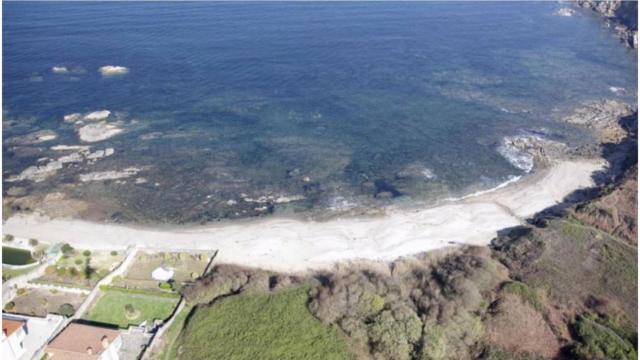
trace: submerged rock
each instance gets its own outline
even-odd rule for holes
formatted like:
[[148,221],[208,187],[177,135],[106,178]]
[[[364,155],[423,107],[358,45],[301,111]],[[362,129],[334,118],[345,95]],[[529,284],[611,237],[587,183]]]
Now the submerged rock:
[[127,178],[134,175],[143,170],[140,168],[134,167],[130,167],[122,170],[118,170],[95,172],[85,174],[81,174],[79,177],[82,182],[97,181],[110,180]]
[[610,142],[619,143],[626,135],[626,131],[619,122],[621,118],[631,115],[634,109],[629,105],[619,100],[606,100],[594,101],[585,103],[582,107],[577,108],[572,114],[561,119],[568,123],[585,127],[594,131],[601,142]]
[[55,131],[51,130],[39,130],[25,135],[13,137],[8,139],[7,142],[9,144],[37,144],[49,141],[56,139],[58,135]]
[[106,120],[98,123],[85,125],[77,130],[81,141],[88,142],[96,142],[105,140],[114,136],[124,131],[121,128],[114,124],[107,123]]
[[497,150],[500,154],[515,167],[520,169],[525,172],[530,172],[536,166],[542,167],[548,165],[552,159],[558,158],[567,152],[567,147],[565,144],[547,139],[536,135],[519,135],[521,136],[504,137]]

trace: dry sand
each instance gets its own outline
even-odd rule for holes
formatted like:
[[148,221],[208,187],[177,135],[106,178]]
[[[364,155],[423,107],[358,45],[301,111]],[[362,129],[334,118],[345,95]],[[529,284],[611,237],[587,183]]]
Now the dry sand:
[[377,217],[336,219],[324,222],[315,222],[281,218],[273,218],[188,228],[158,229],[96,223],[70,219],[51,219],[33,214],[19,214],[8,219],[4,225],[3,233],[26,238],[35,238],[45,242],[67,242],[78,248],[109,249],[136,246],[170,250],[175,249],[219,249],[218,260],[280,271],[300,271],[330,267],[336,261],[364,259],[390,261],[398,257],[458,244],[486,245],[495,237],[497,230],[521,224],[523,219],[557,203],[574,190],[592,185],[591,173],[604,167],[603,161],[563,161],[555,164],[548,169],[533,174],[516,183],[492,192],[426,209],[412,210],[389,209],[386,215]]

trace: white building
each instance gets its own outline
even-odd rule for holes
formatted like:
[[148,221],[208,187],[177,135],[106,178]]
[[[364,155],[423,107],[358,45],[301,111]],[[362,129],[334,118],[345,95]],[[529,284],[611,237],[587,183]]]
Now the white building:
[[1,315],[3,319],[2,351],[0,359],[9,359],[30,360],[34,358],[39,359],[44,347],[51,338],[60,328],[63,325],[64,317],[58,315],[50,314],[43,318],[5,313]]
[[2,360],[17,360],[25,353],[25,349],[23,343],[27,333],[27,322],[22,320],[7,319],[3,315],[2,324],[2,335],[1,339],[2,353]]
[[168,281],[172,279],[174,275],[174,270],[170,268],[159,267],[154,270],[153,271],[151,275],[154,280],[163,281]]

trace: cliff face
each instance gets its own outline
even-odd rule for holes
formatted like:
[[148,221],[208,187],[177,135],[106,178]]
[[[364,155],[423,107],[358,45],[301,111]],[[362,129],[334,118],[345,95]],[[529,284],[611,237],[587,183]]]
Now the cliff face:
[[628,46],[632,48],[637,48],[638,42],[637,28],[638,16],[637,1],[605,0],[601,1],[593,0],[575,0],[579,6],[593,10],[605,18],[608,24],[614,27],[623,42]]

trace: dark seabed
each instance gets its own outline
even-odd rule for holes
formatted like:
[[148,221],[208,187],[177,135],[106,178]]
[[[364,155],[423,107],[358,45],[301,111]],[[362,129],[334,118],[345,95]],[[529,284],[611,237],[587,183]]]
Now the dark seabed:
[[[92,204],[106,218],[139,222],[194,222],[277,213],[324,214],[357,211],[390,203],[413,204],[490,188],[523,173],[496,150],[504,137],[533,131],[573,145],[590,139],[587,133],[557,122],[558,116],[581,102],[604,97],[635,101],[636,53],[625,49],[596,16],[580,11],[568,18],[552,15],[562,5],[555,3],[176,3],[36,3],[4,2],[3,185],[20,196],[58,192]],[[105,140],[89,143],[92,151],[113,148],[114,154],[97,159],[71,159],[39,181],[8,181],[30,166],[47,163],[73,152],[51,150],[52,145],[82,145],[77,132],[81,124],[62,121],[67,114],[110,110],[106,123],[123,131]],[[119,179],[82,181],[82,174],[128,169]],[[125,74],[103,77],[97,69],[108,64],[128,68]],[[24,136],[39,130],[54,130],[57,139]],[[614,94],[609,87],[627,89]]]

